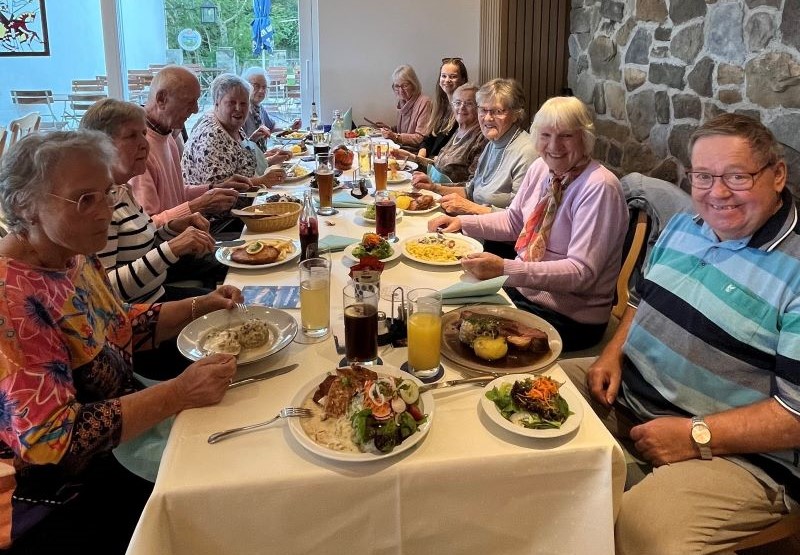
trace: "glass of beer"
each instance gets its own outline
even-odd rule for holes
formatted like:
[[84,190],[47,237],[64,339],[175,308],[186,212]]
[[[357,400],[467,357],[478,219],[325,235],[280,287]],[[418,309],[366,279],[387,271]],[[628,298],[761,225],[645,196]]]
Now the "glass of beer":
[[299,263],[300,273],[300,295],[301,323],[304,334],[310,337],[323,337],[327,335],[330,325],[330,261],[324,258],[309,258]]
[[442,336],[442,320],[441,313],[442,299],[441,295],[436,289],[418,288],[409,292],[408,296],[409,314],[407,318],[408,359],[409,371],[419,378],[426,378],[434,376],[439,371]]
[[359,175],[365,177],[369,176],[372,172],[371,149],[371,141],[369,137],[362,137],[357,140],[356,151],[358,155],[358,165]]
[[348,363],[372,364],[376,362],[378,357],[377,348],[377,332],[379,288],[368,284],[350,284],[343,289],[343,297],[345,340],[345,355]]
[[316,168],[315,172],[319,198],[319,208],[316,214],[323,215],[331,215],[336,213],[333,207],[332,200],[332,196],[334,181],[334,155],[329,153],[316,155]]
[[379,141],[374,145],[373,152],[373,168],[375,181],[376,191],[386,190],[388,165],[389,145],[387,141]]
[[391,242],[395,242],[396,222],[396,204],[389,191],[377,191],[375,195],[376,221],[376,234]]

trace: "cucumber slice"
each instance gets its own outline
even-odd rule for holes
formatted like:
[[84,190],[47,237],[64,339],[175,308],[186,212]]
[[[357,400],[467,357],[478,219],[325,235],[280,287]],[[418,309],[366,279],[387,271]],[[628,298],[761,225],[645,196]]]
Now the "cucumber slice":
[[398,387],[399,394],[402,399],[408,404],[412,404],[416,402],[419,398],[419,389],[416,383],[410,380],[403,380]]

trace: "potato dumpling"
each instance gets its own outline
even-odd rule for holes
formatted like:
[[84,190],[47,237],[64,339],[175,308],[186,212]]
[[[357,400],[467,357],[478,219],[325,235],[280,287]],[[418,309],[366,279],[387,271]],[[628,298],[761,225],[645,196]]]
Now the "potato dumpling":
[[398,196],[396,199],[396,207],[402,210],[408,209],[413,199],[408,196]]
[[476,355],[480,358],[489,361],[497,360],[506,356],[508,349],[508,345],[505,337],[501,336],[496,337],[484,336],[478,336],[471,345]]

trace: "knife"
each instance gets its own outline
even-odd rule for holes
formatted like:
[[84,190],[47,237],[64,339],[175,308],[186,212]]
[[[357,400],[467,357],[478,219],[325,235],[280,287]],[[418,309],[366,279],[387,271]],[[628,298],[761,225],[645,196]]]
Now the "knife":
[[237,239],[239,240],[219,241],[215,241],[214,244],[215,248],[226,247],[234,247],[242,245],[246,242],[244,239]]
[[432,384],[424,385],[419,388],[419,392],[423,393],[427,391],[464,384],[485,384],[497,378],[497,375],[487,375],[485,376],[481,376],[438,382]]
[[281,375],[289,372],[300,366],[297,362],[296,363],[273,370],[270,370],[254,375],[250,377],[237,380],[228,385],[228,389],[232,389],[244,385],[267,379],[271,377]]

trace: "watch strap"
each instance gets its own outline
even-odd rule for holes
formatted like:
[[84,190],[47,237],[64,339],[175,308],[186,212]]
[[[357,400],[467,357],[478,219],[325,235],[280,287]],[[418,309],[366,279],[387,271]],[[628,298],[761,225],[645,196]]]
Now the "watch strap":
[[[712,452],[710,446],[710,440],[705,443],[701,443],[696,440],[693,433],[691,435],[692,440],[699,449],[701,460],[712,460]],[[692,431],[697,426],[702,427],[708,430],[708,426],[702,417],[696,416],[691,419]],[[709,432],[709,438],[710,436],[710,430]]]

